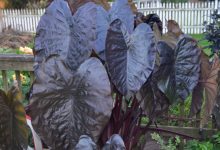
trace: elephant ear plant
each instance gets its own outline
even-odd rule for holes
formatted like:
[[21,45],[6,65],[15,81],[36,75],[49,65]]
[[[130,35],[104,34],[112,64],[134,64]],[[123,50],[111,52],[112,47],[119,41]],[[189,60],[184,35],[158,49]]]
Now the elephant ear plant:
[[[149,20],[144,22],[150,22],[151,26],[145,23],[141,23],[134,26],[134,15],[127,0],[116,0],[111,9],[104,9],[99,3],[90,1],[77,2],[77,7],[73,3],[62,0],[54,0],[47,8],[38,25],[35,43],[35,58],[36,64],[34,68],[36,77],[31,95],[30,115],[32,119],[33,126],[38,134],[50,149],[76,149],[84,145],[83,141],[87,141],[88,145],[92,149],[100,148],[107,149],[110,147],[131,149],[135,147],[139,140],[140,136],[150,129],[149,126],[155,119],[155,111],[159,115],[170,104],[178,99],[185,100],[197,83],[199,77],[200,63],[199,59],[200,52],[194,40],[188,36],[184,36],[180,38],[175,48],[171,48],[165,41],[156,41],[154,34],[151,28],[154,19]],[[147,115],[150,119],[146,126],[141,126],[141,121],[142,117]],[[95,51],[97,58],[91,56]],[[161,23],[157,16],[157,22]],[[118,146],[114,143],[120,143]]]

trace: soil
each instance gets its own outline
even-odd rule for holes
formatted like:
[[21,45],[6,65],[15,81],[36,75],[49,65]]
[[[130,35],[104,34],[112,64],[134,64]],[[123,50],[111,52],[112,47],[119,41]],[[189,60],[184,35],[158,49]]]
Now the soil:
[[9,27],[5,29],[4,28],[2,33],[0,33],[0,48],[4,48],[19,49],[17,48],[22,47],[26,46],[33,41],[34,35],[31,33],[29,33],[17,31],[14,30]]

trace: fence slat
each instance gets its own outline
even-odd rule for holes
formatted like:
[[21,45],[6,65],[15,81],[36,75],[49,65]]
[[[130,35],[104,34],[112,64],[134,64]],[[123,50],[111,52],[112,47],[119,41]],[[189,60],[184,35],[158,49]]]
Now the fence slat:
[[6,92],[8,90],[8,86],[7,77],[7,72],[4,70],[2,70],[2,74],[3,84],[3,88]]
[[16,79],[18,83],[19,88],[21,89],[21,83],[22,85],[21,81],[21,78],[20,71],[15,71]]

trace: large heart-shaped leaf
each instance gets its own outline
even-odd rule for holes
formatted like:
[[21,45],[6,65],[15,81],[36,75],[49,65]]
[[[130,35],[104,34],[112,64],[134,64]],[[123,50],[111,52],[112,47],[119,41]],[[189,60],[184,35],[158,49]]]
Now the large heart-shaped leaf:
[[127,0],[120,1],[116,1],[110,12],[106,11],[102,6],[96,5],[97,1],[91,2],[93,0],[69,2],[74,13],[72,17],[72,13],[67,2],[63,0],[54,0],[46,10],[45,14],[42,16],[37,28],[37,34],[35,40],[35,60],[38,62],[42,62],[43,59],[47,58],[52,55],[60,55],[66,62],[72,70],[76,70],[79,65],[86,59],[90,56],[92,48],[102,60],[105,60],[105,43],[107,32],[110,22],[117,18],[122,19],[122,20],[130,30],[133,30],[133,24],[134,20],[132,12]]
[[206,124],[208,119],[212,113],[213,108],[216,102],[216,97],[218,93],[218,85],[217,81],[218,73],[220,69],[220,61],[217,55],[215,55],[213,63],[211,68],[206,79],[204,80],[203,81],[202,85],[203,85],[205,93],[205,102],[203,115],[201,123],[202,126]]
[[[198,82],[200,71],[200,50],[197,46],[197,45],[196,41],[192,39],[193,38],[187,36],[183,36],[178,43],[175,52],[174,58],[170,58],[175,60],[174,63],[171,67],[169,76],[166,77],[158,81],[158,86],[161,91],[166,95],[168,99],[172,102],[176,101],[179,97],[181,100],[185,100],[186,98],[192,91],[197,84]],[[167,47],[166,49],[163,50],[167,50]]]
[[128,0],[116,0],[109,12],[110,14],[111,22],[112,22],[117,19],[119,19],[123,22],[126,27],[128,32],[131,33],[133,32],[134,26],[134,16],[130,6],[128,2]]
[[108,68],[112,81],[115,85],[118,90],[124,95],[129,97],[131,96],[140,89],[142,85],[146,82],[152,71],[154,67],[155,57],[156,52],[155,45],[155,41],[153,33],[150,27],[146,24],[140,24],[131,35],[127,31],[127,30],[123,24],[118,18],[113,23],[112,22],[108,31],[106,43],[106,59]]
[[17,88],[13,87],[7,94],[4,92],[0,90],[0,149],[3,150],[20,150],[27,149],[28,141],[28,129],[26,124],[25,111],[22,104],[21,104],[19,98],[18,100],[19,94],[19,92]]
[[[107,31],[109,27],[110,22],[110,18],[109,13],[100,6],[96,5],[94,14],[90,14],[92,19],[94,20],[96,35],[96,39],[93,43],[93,47],[92,47],[95,51],[98,56],[103,60],[105,60],[105,45],[106,41]],[[88,32],[89,34],[91,33],[89,32]]]
[[36,80],[33,86],[33,91],[31,101],[31,110],[30,114],[32,119],[32,123],[36,131],[49,147],[53,149],[73,149],[81,135],[88,135],[96,142],[110,117],[113,105],[113,101],[111,95],[110,83],[104,67],[98,59],[94,58],[90,58],[80,65],[76,73],[73,74],[59,58],[53,57],[41,64],[35,72]]
[[105,47],[106,41],[107,31],[109,27],[110,23],[116,19],[120,19],[128,29],[128,31],[131,33],[133,31],[134,25],[134,19],[132,11],[129,5],[129,4],[128,0],[116,0],[113,4],[112,8],[107,12],[101,7],[96,7],[97,14],[95,15],[91,15],[93,16],[93,20],[96,20],[96,30],[97,38],[94,44],[93,48],[100,58],[105,61],[106,60],[105,55]]
[[35,40],[35,50],[36,54],[35,59],[38,62],[42,62],[42,60],[47,58],[53,55],[59,55],[62,59],[66,61],[69,66],[72,70],[76,70],[79,65],[86,59],[90,56],[92,48],[90,42],[95,40],[95,33],[94,20],[90,16],[94,9],[88,9],[88,5],[90,6],[93,4],[88,3],[83,6],[79,8],[79,10],[74,17],[73,17],[67,2],[63,0],[54,0],[46,10],[45,14],[41,18],[37,28],[37,32]]
[[71,43],[70,41],[71,37],[70,24],[72,24],[71,17],[72,17],[71,12],[69,8],[68,3],[62,0],[55,0],[47,7],[45,13],[41,18],[38,25],[36,33],[35,42],[35,47],[34,49],[36,53],[36,57],[37,61],[42,61],[43,58],[55,54],[59,54],[63,56],[66,56],[68,50]]

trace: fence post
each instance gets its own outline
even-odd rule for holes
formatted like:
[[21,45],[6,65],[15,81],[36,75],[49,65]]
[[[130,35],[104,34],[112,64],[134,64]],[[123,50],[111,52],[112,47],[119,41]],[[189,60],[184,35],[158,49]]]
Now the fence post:
[[2,70],[2,74],[3,84],[3,88],[6,92],[8,89],[8,82],[7,79],[8,81],[7,76],[7,71],[6,70]]
[[141,2],[139,1],[137,1],[137,9],[140,9],[141,7]]
[[215,0],[215,4],[213,5],[215,5],[215,9],[218,9],[218,0]]

